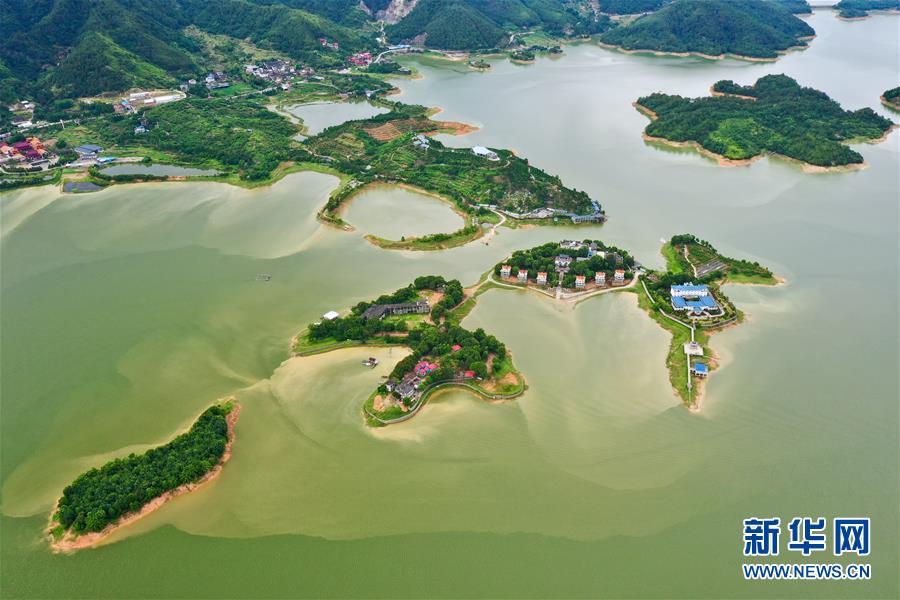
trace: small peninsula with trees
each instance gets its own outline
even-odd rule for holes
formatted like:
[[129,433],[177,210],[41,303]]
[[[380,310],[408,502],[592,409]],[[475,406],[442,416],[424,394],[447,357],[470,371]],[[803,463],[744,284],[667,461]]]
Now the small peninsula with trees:
[[407,420],[417,414],[435,391],[449,387],[466,389],[489,401],[509,400],[521,395],[526,387],[524,379],[515,368],[504,344],[481,329],[470,331],[460,326],[460,320],[474,308],[480,285],[465,291],[458,280],[447,280],[440,276],[421,276],[413,284],[369,302],[360,302],[344,317],[333,311],[297,335],[291,344],[295,356],[308,356],[354,346],[405,346],[411,352],[396,364],[388,377],[369,397],[363,405],[364,418],[370,426],[379,427]]
[[680,96],[656,93],[638,99],[635,106],[653,120],[645,130],[645,139],[684,145],[693,145],[725,165],[745,164],[766,154],[774,154],[803,162],[805,171],[832,170],[838,168],[858,168],[864,165],[864,158],[846,144],[864,141],[880,141],[892,130],[893,122],[867,107],[853,111],[846,110],[824,93],[798,84],[795,80],[785,75],[769,75],[759,79],[754,85],[742,86],[726,79],[712,85],[713,96],[691,99]]
[[900,0],[840,0],[833,8],[839,11],[838,16],[843,19],[849,20],[862,19],[869,17],[870,11],[900,11]]
[[188,431],[178,436],[170,442],[139,455],[133,454],[116,459],[82,474],[66,487],[54,510],[50,523],[51,546],[57,551],[71,551],[96,545],[118,528],[151,512],[173,497],[191,491],[202,483],[215,477],[229,457],[234,437],[234,428],[240,408],[235,402],[229,401],[211,407],[202,413]]
[[725,283],[767,285],[775,285],[780,282],[771,271],[757,263],[723,256],[708,242],[688,233],[674,236],[661,249],[666,261],[666,271],[646,271],[637,290],[640,305],[658,324],[672,334],[667,361],[671,385],[688,407],[694,409],[699,408],[703,382],[717,366],[717,357],[708,345],[710,336],[713,332],[742,322],[744,314],[731,303],[722,288]]
[[882,103],[889,108],[896,111],[900,111],[900,87],[895,87],[884,92],[880,98]]
[[789,8],[767,0],[747,0],[740,2],[725,0],[675,0],[649,15],[643,16],[628,24],[611,29],[599,36],[600,43],[629,51],[645,51],[676,54],[695,54],[711,58],[733,57],[771,60],[790,49],[804,47],[808,39],[815,35],[815,31],[806,23],[794,15]]

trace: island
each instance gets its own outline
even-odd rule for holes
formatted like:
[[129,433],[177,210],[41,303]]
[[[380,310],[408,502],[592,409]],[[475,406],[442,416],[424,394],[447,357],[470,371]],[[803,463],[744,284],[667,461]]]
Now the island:
[[66,487],[52,514],[48,531],[52,547],[55,551],[68,552],[97,545],[115,531],[156,510],[166,502],[215,478],[230,457],[235,435],[234,429],[241,406],[230,400],[210,407],[201,414],[189,430],[163,445],[139,455],[133,454],[116,459],[82,474]]
[[856,20],[868,18],[870,11],[896,11],[900,10],[900,0],[840,0],[833,8],[839,11],[838,17],[845,20]]
[[598,37],[601,44],[628,52],[650,52],[662,54],[693,55],[716,59],[728,56],[754,60],[773,60],[788,50],[805,47],[816,31],[780,3],[761,0],[748,0],[744,2],[725,0],[675,0],[652,13],[638,18],[632,22],[609,30]]
[[451,148],[430,136],[438,132],[465,133],[471,129],[462,124],[433,121],[426,107],[394,103],[389,112],[367,119],[351,121],[328,128],[305,142],[311,160],[345,175],[343,182],[331,196],[319,215],[321,221],[349,229],[341,217],[341,211],[347,200],[366,186],[375,183],[403,184],[433,194],[451,203],[467,222],[458,232],[398,240],[384,240],[369,235],[369,241],[385,248],[419,250],[443,249],[466,243],[484,234],[483,222],[492,222],[498,218],[531,219],[561,218],[572,223],[602,222],[606,219],[599,203],[583,192],[566,187],[558,177],[549,174],[508,150],[476,146],[472,148]]
[[[411,352],[395,365],[389,377],[374,390],[362,407],[364,417],[369,426],[380,427],[405,421],[415,416],[437,390],[452,388],[467,390],[488,401],[506,401],[520,396],[526,389],[525,379],[514,367],[511,356],[504,344],[480,328],[472,332],[460,326],[460,320],[474,308],[478,294],[487,290],[480,285],[465,291],[458,280],[447,280],[440,276],[421,276],[413,284],[369,302],[360,302],[344,316],[333,310],[293,338],[292,345],[294,356],[308,356],[355,346],[404,346]],[[378,363],[374,358],[363,363],[370,367]]]
[[776,285],[781,282],[769,270],[757,263],[723,256],[710,243],[690,234],[674,235],[661,249],[667,263],[665,271],[646,271],[638,288],[639,306],[647,312],[654,321],[673,335],[666,362],[672,387],[688,408],[699,410],[705,378],[718,367],[718,358],[709,346],[709,338],[712,333],[743,322],[744,314],[731,303],[722,288],[726,284]]
[[900,86],[884,91],[880,98],[882,104],[895,111],[900,111]]
[[787,75],[769,75],[759,79],[754,85],[742,86],[726,79],[712,85],[713,96],[693,99],[661,93],[656,93],[638,99],[634,106],[653,120],[644,131],[645,139],[652,142],[692,146],[726,166],[745,165],[767,154],[777,155],[800,161],[807,172],[861,168],[865,164],[862,156],[846,144],[882,141],[893,127],[892,121],[876,113],[868,107],[853,111],[846,110],[822,92],[800,85]]

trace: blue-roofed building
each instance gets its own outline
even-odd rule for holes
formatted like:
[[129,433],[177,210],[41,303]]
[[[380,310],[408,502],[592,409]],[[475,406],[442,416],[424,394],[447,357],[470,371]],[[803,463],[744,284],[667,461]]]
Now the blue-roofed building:
[[699,377],[704,377],[708,376],[709,372],[708,366],[703,363],[695,363],[691,369],[693,374]]
[[707,286],[688,283],[688,284],[671,286],[670,291],[672,308],[676,311],[687,313],[690,317],[702,318],[721,315],[724,313]]

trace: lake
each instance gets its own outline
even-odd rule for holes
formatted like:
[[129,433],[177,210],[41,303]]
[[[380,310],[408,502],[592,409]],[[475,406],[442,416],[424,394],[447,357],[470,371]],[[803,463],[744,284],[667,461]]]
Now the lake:
[[[897,380],[900,291],[900,134],[879,145],[859,145],[867,170],[814,176],[780,159],[763,159],[746,168],[723,168],[689,150],[669,150],[641,141],[646,121],[630,103],[655,89],[697,97],[722,78],[748,84],[764,74],[783,72],[855,109],[867,105],[885,115],[878,98],[900,72],[900,15],[844,23],[825,10],[808,18],[819,34],[810,47],[771,64],[625,55],[586,44],[566,47],[566,57],[521,67],[499,59],[488,73],[420,65],[423,79],[398,81],[401,101],[443,107],[441,118],[477,124],[482,130],[464,137],[441,136],[448,145],[508,147],[601,202],[610,219],[604,226],[505,229],[492,240],[439,252],[392,252],[372,246],[361,235],[379,230],[392,235],[397,211],[414,210],[435,231],[456,226],[447,205],[400,190],[376,188],[355,199],[345,214],[355,233],[324,227],[314,218],[338,179],[315,173],[293,174],[270,187],[252,190],[201,182],[118,185],[91,194],[63,196],[55,187],[3,193],[0,216],[2,418],[0,422],[1,590],[4,597],[462,597],[897,597],[900,385]],[[376,431],[364,426],[360,405],[400,356],[398,349],[363,349],[287,360],[289,338],[313,319],[408,284],[417,275],[436,273],[470,283],[514,250],[565,238],[597,238],[629,250],[645,265],[662,266],[659,239],[694,232],[728,255],[760,261],[788,281],[780,287],[729,286],[728,293],[749,319],[711,339],[724,364],[709,380],[700,414],[687,412],[670,388],[664,363],[669,335],[637,309],[634,294],[607,294],[573,306],[518,291],[490,290],[463,324],[484,328],[505,342],[529,381],[527,394],[512,403],[488,404],[462,392],[444,392],[411,421]],[[61,489],[85,469],[168,440],[217,399],[233,393],[243,405],[234,455],[216,482],[169,504],[96,549],[57,557],[39,537]],[[741,520],[751,516],[870,516],[873,524],[870,582],[743,582]],[[374,353],[381,364],[371,371],[358,363]],[[775,562],[806,561],[784,551]],[[828,554],[814,562],[845,562]]]

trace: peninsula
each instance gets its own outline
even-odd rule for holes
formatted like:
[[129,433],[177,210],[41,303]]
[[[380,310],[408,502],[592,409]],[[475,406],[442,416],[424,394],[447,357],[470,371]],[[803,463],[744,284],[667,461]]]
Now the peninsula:
[[713,332],[741,323],[745,315],[729,301],[722,288],[727,283],[742,284],[775,285],[780,282],[769,270],[757,263],[723,256],[708,242],[689,234],[675,235],[661,248],[667,264],[665,271],[647,271],[638,288],[639,304],[655,322],[672,334],[667,363],[671,385],[686,405],[693,410],[699,409],[705,379],[718,365],[717,356],[709,346],[709,338]]
[[900,111],[900,87],[895,87],[884,92],[880,98],[882,104],[895,111]]
[[[605,218],[600,205],[584,192],[566,187],[558,177],[549,174],[508,150],[479,147],[468,149],[450,148],[429,136],[433,133],[467,131],[462,125],[431,120],[426,107],[394,103],[390,112],[367,119],[351,121],[328,128],[304,142],[312,160],[349,176],[349,180],[332,194],[319,216],[321,220],[340,226],[346,226],[340,215],[341,207],[347,199],[370,183],[389,183],[409,185],[438,195],[453,202],[458,210],[469,216],[494,209],[514,218],[544,218],[555,216],[576,222],[602,222]],[[468,241],[480,235],[480,230],[468,216],[464,228],[445,239],[443,233],[438,247],[444,248]],[[415,240],[407,240],[402,244],[388,240],[371,240],[387,248],[433,249],[435,240],[429,237],[417,245]],[[458,243],[449,243],[449,237]]]
[[684,55],[693,54],[709,58],[733,57],[760,60],[773,60],[790,49],[805,47],[815,32],[810,26],[779,3],[765,0],[748,0],[741,2],[726,0],[677,0],[648,15],[640,17],[629,24],[610,29],[599,36],[600,43],[627,51],[643,51],[666,54]]
[[209,408],[200,415],[189,431],[178,436],[170,442],[139,455],[131,454],[84,473],[65,489],[54,510],[48,531],[54,551],[69,552],[97,545],[116,530],[152,512],[174,497],[191,491],[217,476],[230,456],[235,435],[234,428],[240,408],[234,401],[228,401]]
[[422,276],[406,287],[368,302],[359,303],[343,316],[333,310],[296,336],[292,343],[295,356],[307,356],[354,346],[405,346],[412,352],[397,363],[387,379],[369,397],[362,408],[367,424],[377,427],[405,421],[418,413],[436,390],[449,387],[465,389],[491,401],[509,400],[522,394],[526,387],[524,379],[514,366],[505,345],[479,328],[472,332],[460,326],[459,322],[475,305],[479,286],[465,291],[458,280],[446,280],[440,276]]
[[864,165],[863,157],[846,144],[863,141],[880,142],[890,131],[894,123],[867,107],[854,111],[845,110],[823,92],[801,86],[793,79],[785,75],[769,75],[759,79],[754,85],[742,86],[726,79],[712,85],[713,96],[693,99],[661,93],[655,93],[638,99],[635,106],[653,120],[645,130],[645,139],[695,147],[727,166],[747,164],[767,154],[779,155],[800,161],[807,171],[859,168]]
[[865,19],[869,16],[870,11],[900,11],[900,0],[840,0],[833,8],[839,11],[838,16],[843,19],[850,20]]

